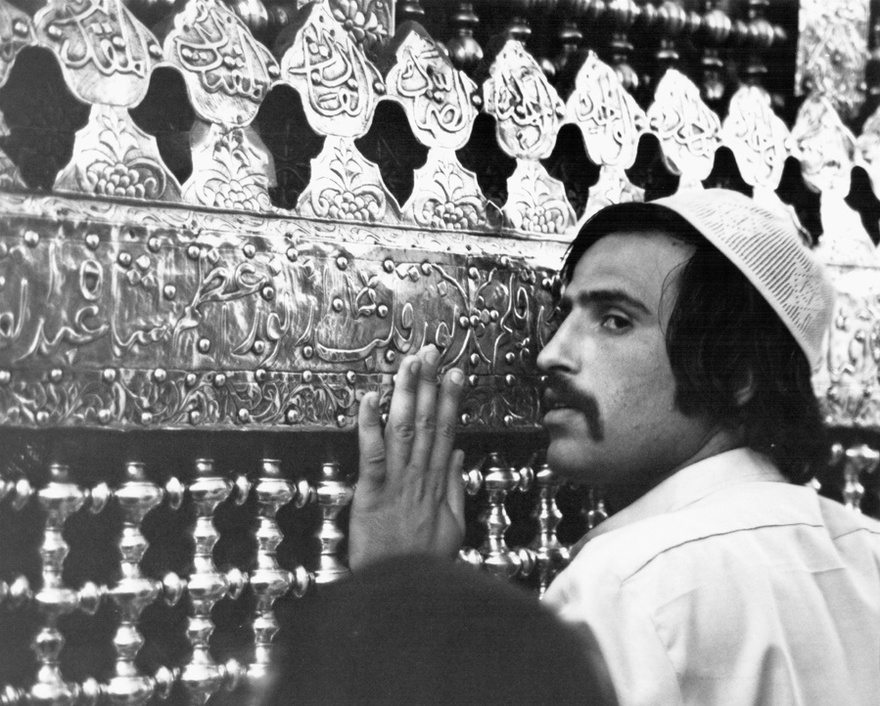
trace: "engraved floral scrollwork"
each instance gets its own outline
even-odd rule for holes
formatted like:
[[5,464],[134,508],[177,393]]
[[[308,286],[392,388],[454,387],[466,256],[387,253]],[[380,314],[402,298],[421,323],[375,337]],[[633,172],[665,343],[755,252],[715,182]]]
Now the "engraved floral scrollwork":
[[616,72],[590,51],[576,78],[575,89],[567,103],[567,120],[579,126],[588,157],[601,168],[598,182],[591,188],[583,219],[587,218],[604,206],[625,201],[642,200],[644,192],[630,182],[625,172],[635,161],[640,135],[647,130],[647,116],[621,84]]
[[415,136],[425,145],[453,150],[461,148],[467,143],[478,110],[475,103],[477,87],[463,72],[456,70],[435,42],[416,24],[402,39],[395,40],[396,61],[386,75],[386,84],[389,97],[397,100],[404,108]]
[[547,236],[563,236],[574,224],[576,219],[574,211],[566,199],[564,184],[549,175],[539,161],[518,160],[517,167],[508,181],[508,200],[502,210],[505,226],[515,230]]
[[298,91],[303,99],[303,107],[311,127],[320,134],[355,138],[365,134],[372,119],[377,99],[377,91],[385,91],[379,71],[365,57],[332,14],[324,2],[316,2],[308,7],[300,21],[286,28],[277,41],[277,46],[282,53],[281,64],[282,77]]
[[463,168],[451,150],[430,149],[425,166],[416,171],[412,196],[402,208],[404,218],[426,228],[449,230],[472,230],[485,227],[490,221],[495,222],[496,207],[485,198],[480,190],[475,174]]
[[547,157],[552,151],[561,122],[565,115],[565,106],[533,57],[527,53],[520,41],[511,39],[506,42],[490,68],[490,76],[483,84],[485,111],[495,117],[498,141],[503,150],[513,157],[536,159]]
[[168,61],[179,68],[183,74],[194,110],[205,121],[238,126],[248,125],[255,116],[273,81],[279,77],[280,70],[275,59],[263,45],[256,41],[244,23],[224,4],[215,0],[188,0],[163,23],[159,32]]
[[681,177],[680,188],[696,186],[710,175],[714,162],[715,153],[721,142],[721,127],[719,117],[703,103],[696,85],[677,70],[669,69],[657,85],[654,102],[647,112],[650,130],[658,137],[663,154],[664,163],[669,171]]
[[[333,16],[343,27],[354,41],[366,50],[373,50],[386,41],[393,25],[393,17],[394,5],[393,0],[330,0],[330,5]],[[303,0],[299,0],[299,4],[304,4]]]
[[865,70],[868,53],[868,27],[870,12],[869,0],[841,0],[831,3],[821,0],[802,0],[799,5],[799,25],[797,61],[795,84],[800,94],[816,93],[829,99],[846,118],[853,118],[864,100],[864,88]]
[[783,121],[772,111],[770,94],[761,87],[743,85],[731,99],[728,114],[723,124],[722,135],[725,145],[730,148],[736,159],[742,178],[750,185],[774,191],[779,185],[788,151],[786,143],[790,134]]
[[361,155],[350,139],[330,136],[326,139],[323,150],[312,163],[313,178],[299,199],[298,210],[300,214],[349,221],[376,222],[399,221],[400,208],[394,198],[384,186],[378,168]]
[[99,196],[176,201],[180,201],[180,187],[175,178],[162,163],[154,138],[141,130],[134,124],[125,108],[97,104],[92,107],[89,123],[76,136],[73,159],[57,177],[54,188],[60,191],[75,191]]
[[188,201],[217,208],[267,212],[272,210],[267,189],[275,184],[275,172],[272,158],[259,136],[251,126],[226,128],[215,123],[207,123],[197,120],[191,132],[191,140],[193,147],[193,173],[183,186],[183,198]]
[[35,15],[35,25],[40,43],[52,50],[58,58],[68,86],[79,99],[92,104],[104,103],[116,106],[132,107],[140,102],[147,92],[150,74],[155,63],[162,59],[162,52],[155,38],[129,11],[120,0],[53,0]]

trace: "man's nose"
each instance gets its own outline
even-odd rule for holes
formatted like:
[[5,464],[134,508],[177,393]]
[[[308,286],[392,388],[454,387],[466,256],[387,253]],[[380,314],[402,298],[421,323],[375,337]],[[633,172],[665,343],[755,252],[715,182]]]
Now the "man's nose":
[[540,352],[537,359],[537,365],[540,370],[544,372],[559,371],[570,371],[572,366],[565,355],[564,337],[562,327],[559,328]]

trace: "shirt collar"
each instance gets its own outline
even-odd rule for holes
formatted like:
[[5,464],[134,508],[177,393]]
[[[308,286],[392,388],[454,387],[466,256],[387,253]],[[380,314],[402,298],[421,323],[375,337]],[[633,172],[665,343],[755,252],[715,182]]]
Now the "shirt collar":
[[749,448],[738,448],[709,457],[679,470],[625,508],[604,521],[586,534],[572,549],[573,557],[589,540],[613,530],[651,517],[676,511],[688,506],[720,490],[736,485],[749,482],[787,482],[785,478],[767,457]]

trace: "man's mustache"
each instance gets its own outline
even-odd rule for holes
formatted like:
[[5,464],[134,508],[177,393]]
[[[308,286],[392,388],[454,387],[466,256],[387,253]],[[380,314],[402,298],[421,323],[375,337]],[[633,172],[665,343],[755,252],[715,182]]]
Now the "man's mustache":
[[558,404],[575,409],[582,413],[587,421],[588,431],[591,439],[598,442],[604,440],[604,426],[596,398],[588,393],[577,390],[564,375],[555,372],[549,374],[547,381],[546,388],[542,397],[544,414]]

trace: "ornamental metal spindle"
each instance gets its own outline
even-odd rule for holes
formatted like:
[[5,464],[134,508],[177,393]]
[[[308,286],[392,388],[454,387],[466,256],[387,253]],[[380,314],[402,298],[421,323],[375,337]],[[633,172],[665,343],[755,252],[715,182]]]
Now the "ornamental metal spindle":
[[59,659],[65,640],[58,627],[58,619],[78,608],[90,614],[96,612],[106,589],[88,581],[79,591],[64,586],[62,578],[63,565],[70,549],[62,535],[62,529],[68,518],[85,504],[88,494],[70,480],[69,467],[56,463],[50,466],[50,479],[47,485],[37,491],[37,499],[45,514],[44,534],[40,552],[42,563],[42,585],[33,598],[45,622],[32,644],[39,664],[36,681],[27,693],[27,703],[31,705],[71,706],[81,699],[88,703],[97,703],[99,688],[95,680],[89,679],[83,685],[64,681],[59,664]]
[[480,514],[479,520],[486,527],[487,533],[485,540],[478,550],[482,558],[482,566],[492,574],[500,578],[511,579],[529,575],[534,568],[535,556],[529,549],[509,547],[504,537],[511,523],[505,508],[505,502],[509,493],[518,489],[526,492],[530,486],[532,477],[529,469],[516,470],[497,452],[492,452],[486,458],[481,468],[488,497],[489,507]]
[[474,28],[479,24],[479,19],[474,12],[472,2],[458,2],[456,7],[449,19],[453,30],[453,36],[446,44],[450,59],[455,68],[470,74],[483,58],[483,50],[473,36]]
[[249,581],[256,598],[256,608],[257,616],[254,623],[255,660],[248,667],[247,673],[249,686],[259,688],[265,684],[271,662],[271,642],[280,628],[272,608],[275,600],[292,590],[296,597],[302,597],[315,578],[301,566],[296,566],[293,572],[280,568],[276,558],[276,550],[284,537],[276,520],[277,510],[293,501],[299,509],[314,498],[315,492],[305,481],[301,481],[294,487],[292,483],[281,476],[280,461],[272,459],[263,459],[260,475],[254,488],[258,506],[259,524],[256,534],[257,544],[257,568],[250,573]]
[[534,552],[539,577],[539,595],[543,596],[552,580],[568,563],[570,559],[569,549],[558,540],[556,530],[562,518],[555,499],[560,487],[560,478],[547,463],[543,453],[533,459],[535,482],[539,490],[538,504],[530,515],[538,521],[539,531],[529,548]]
[[604,500],[595,489],[590,488],[588,492],[588,502],[586,512],[587,530],[589,531],[593,529],[603,521],[608,518],[608,513],[606,509]]
[[322,464],[322,476],[316,487],[316,497],[322,513],[322,523],[316,536],[320,543],[321,549],[318,568],[315,574],[316,584],[326,584],[337,580],[349,574],[349,569],[341,559],[339,546],[344,537],[342,530],[337,525],[337,518],[342,509],[351,502],[354,492],[352,486],[344,480],[338,462],[329,461]]
[[[196,479],[188,486],[189,494],[195,504],[197,515],[193,536],[195,545],[194,570],[188,580],[187,590],[193,609],[187,628],[187,637],[193,649],[192,659],[182,670],[180,679],[189,696],[191,703],[204,704],[210,696],[223,686],[231,690],[237,687],[244,670],[235,659],[229,659],[224,665],[218,665],[211,655],[208,642],[215,627],[211,617],[211,610],[218,601],[227,596],[237,600],[248,578],[235,568],[225,573],[218,571],[214,563],[212,553],[219,536],[213,522],[213,516],[217,506],[229,497],[233,488],[232,481],[215,473],[213,460],[200,458],[196,462]],[[238,501],[242,502],[246,499],[240,491]]]
[[702,24],[702,35],[705,42],[700,60],[702,74],[701,87],[701,93],[705,102],[711,106],[716,107],[718,103],[723,97],[725,91],[724,70],[724,63],[720,56],[719,47],[727,41],[731,34],[733,27],[731,19],[718,5],[718,0],[705,0]]
[[116,655],[114,674],[102,688],[104,695],[114,704],[121,706],[142,706],[156,694],[163,698],[168,697],[178,672],[162,666],[153,677],[142,674],[135,664],[135,658],[145,642],[137,626],[142,611],[156,600],[162,590],[163,583],[170,588],[169,602],[175,603],[181,596],[181,580],[174,574],[168,574],[163,582],[141,575],[140,563],[149,545],[141,530],[143,518],[167,497],[172,507],[179,508],[182,498],[182,488],[176,479],[170,480],[164,490],[148,480],[142,462],[129,462],[126,466],[126,481],[112,493],[123,515],[123,526],[119,544],[122,578],[107,592],[120,611],[120,622],[113,639]]
[[874,471],[880,462],[880,452],[865,444],[847,448],[845,452],[844,477],[843,499],[846,506],[855,512],[861,513],[861,504],[865,491],[860,479],[863,473],[870,473]]

